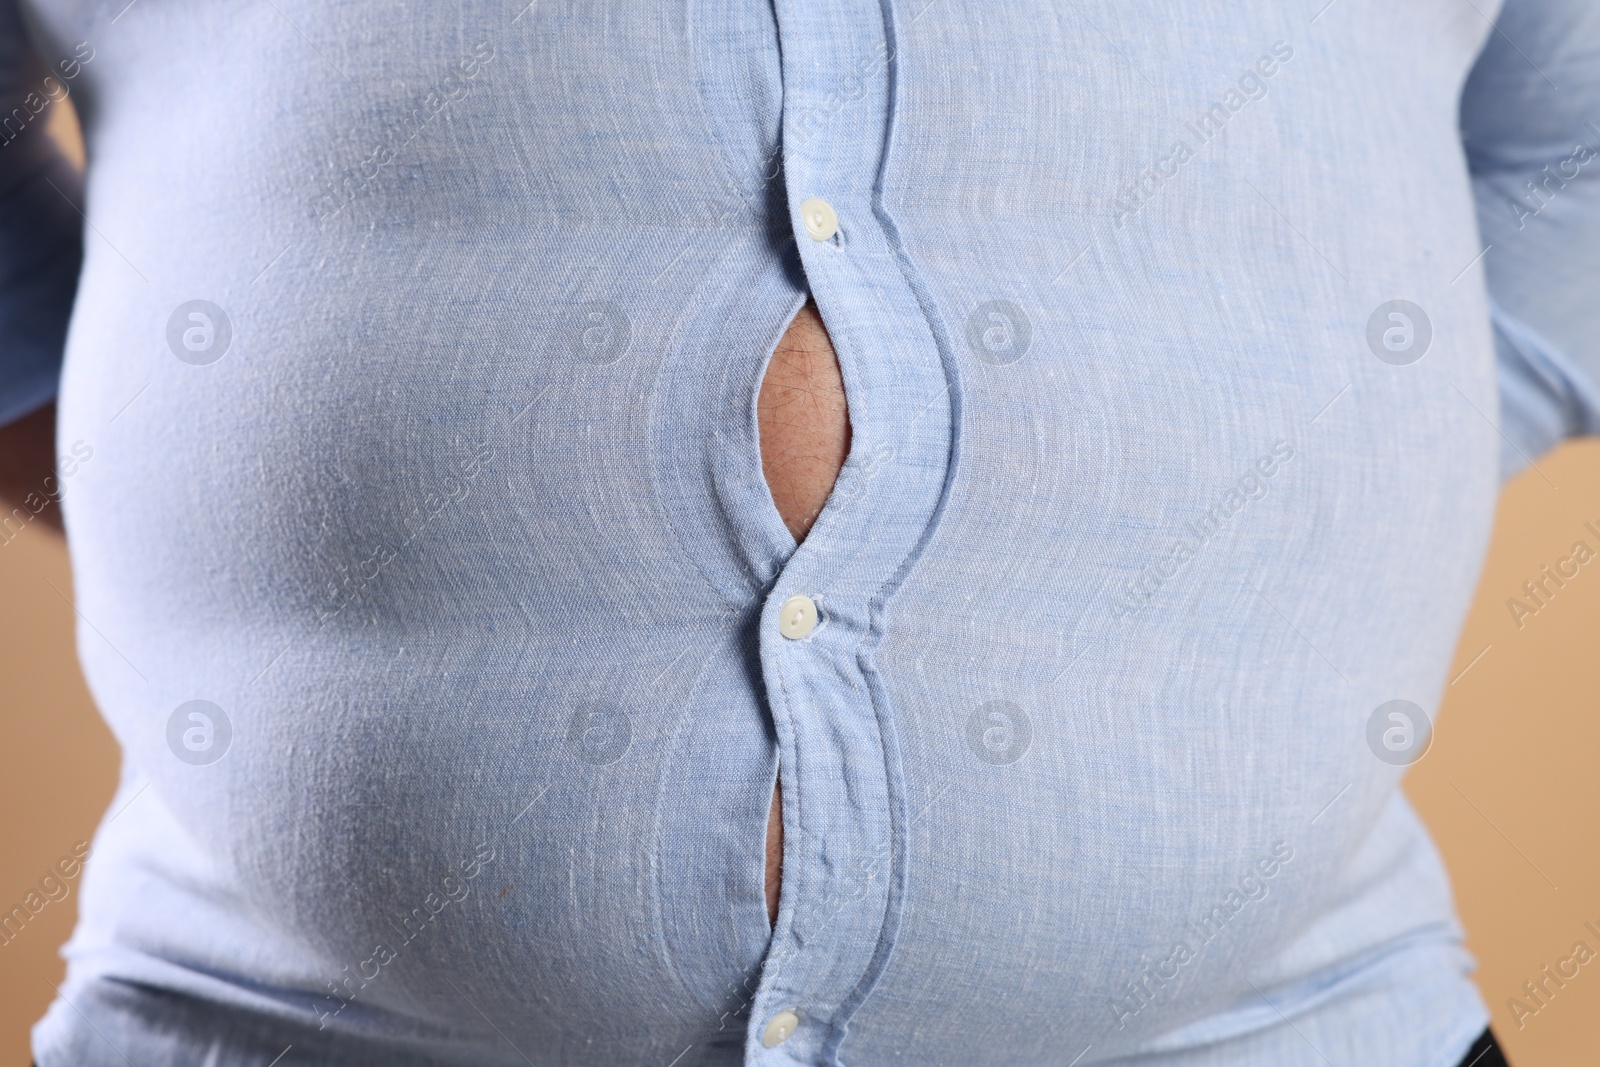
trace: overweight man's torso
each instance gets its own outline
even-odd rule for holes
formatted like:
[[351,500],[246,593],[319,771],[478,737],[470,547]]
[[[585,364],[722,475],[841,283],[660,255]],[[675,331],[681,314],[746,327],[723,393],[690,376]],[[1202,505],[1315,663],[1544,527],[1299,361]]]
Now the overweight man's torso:
[[[1441,865],[1367,738],[1373,709],[1399,698],[1434,712],[1489,530],[1497,484],[1494,367],[1468,184],[1457,137],[1455,101],[1487,27],[1470,6],[1443,1],[1287,11],[1284,5],[822,2],[328,4],[40,3],[36,14],[52,46],[95,45],[73,92],[87,119],[90,236],[61,395],[62,438],[95,450],[65,489],[87,676],[126,753],[125,784],[91,856],[68,991],[167,990],[230,1020],[217,1062],[250,1062],[258,1040],[347,1063],[933,1063],[1198,1063],[1208,1041],[1242,1063],[1294,1063],[1307,1052],[1278,1010],[1321,1041],[1373,1030],[1389,1048],[1435,1049],[1483,1026]],[[840,441],[839,415],[768,432],[757,402],[766,360],[810,294],[827,326],[849,399],[849,460],[799,548],[763,472],[762,444]],[[1426,309],[1425,356],[1385,360],[1368,343],[1368,319],[1392,299]],[[59,1004],[39,1030],[44,1067],[95,1047],[80,1019]],[[784,891],[774,927],[763,896],[768,813],[781,772]],[[115,1016],[127,1048],[158,1048],[136,1005]],[[809,197],[832,206],[838,229],[818,241],[799,210]],[[795,636],[779,611],[796,595],[816,606],[816,625]],[[771,1049],[761,1039],[782,1010],[799,1028]]]

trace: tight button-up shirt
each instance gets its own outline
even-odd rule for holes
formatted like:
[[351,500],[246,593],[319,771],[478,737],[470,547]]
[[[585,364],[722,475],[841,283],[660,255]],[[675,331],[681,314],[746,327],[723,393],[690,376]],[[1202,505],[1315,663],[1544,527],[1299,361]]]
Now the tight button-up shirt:
[[[1504,476],[1595,421],[1600,347],[1600,18],[1590,0],[1414,1],[693,0],[679,3],[26,0],[0,17],[0,263],[0,419],[56,398],[83,669],[124,754],[122,785],[87,853],[62,994],[33,1033],[40,1067],[141,1063],[405,1065],[1136,1065],[1455,1064],[1486,1022],[1440,860],[1397,783],[1427,745]],[[816,525],[797,548],[762,478],[755,400],[767,358],[809,297],[839,355],[853,436],[848,460]],[[89,163],[81,186],[41,133],[63,97],[81,113]],[[783,889],[775,927],[763,906],[764,833],[775,782],[783,792]]]

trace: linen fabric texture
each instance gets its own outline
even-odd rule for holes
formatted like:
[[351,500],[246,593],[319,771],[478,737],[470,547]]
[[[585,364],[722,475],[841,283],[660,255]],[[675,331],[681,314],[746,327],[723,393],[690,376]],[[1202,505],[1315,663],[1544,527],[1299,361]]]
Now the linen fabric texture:
[[[94,55],[70,81],[91,160],[82,190],[43,138],[44,113],[4,127],[0,419],[58,396],[60,440],[94,448],[64,489],[86,677],[125,754],[121,787],[92,845],[62,994],[33,1032],[41,1067],[135,1063],[410,1065],[1135,1065],[1456,1064],[1487,1022],[1440,859],[1367,731],[1375,709],[1397,699],[1434,714],[1487,543],[1500,481],[1564,437],[1597,428],[1600,12],[1584,0],[1197,3],[898,0],[373,3],[40,0],[3,8],[0,87],[19,102],[86,42]],[[854,443],[826,510],[798,549],[763,484],[754,400],[766,359],[809,294],[841,360]],[[764,821],[777,777],[785,800],[782,910],[770,930],[762,897]],[[818,604],[820,625],[801,641],[779,636],[777,607],[799,593]],[[815,242],[798,214],[811,196],[833,205],[839,233]],[[773,1048],[761,1039],[783,1010],[799,1025]]]

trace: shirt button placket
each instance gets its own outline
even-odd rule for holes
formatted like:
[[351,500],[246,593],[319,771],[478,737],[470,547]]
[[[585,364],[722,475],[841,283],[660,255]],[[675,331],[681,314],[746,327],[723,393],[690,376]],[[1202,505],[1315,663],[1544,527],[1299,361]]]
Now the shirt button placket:
[[850,390],[852,432],[860,440],[891,435],[907,460],[928,457],[886,491],[887,477],[864,497],[854,468],[840,477],[843,494],[784,565],[768,598],[761,640],[763,675],[779,738],[786,829],[783,900],[746,1031],[746,1063],[752,1067],[818,1067],[835,1063],[850,1020],[886,957],[878,951],[891,921],[898,866],[891,861],[898,799],[889,779],[892,757],[862,655],[880,636],[871,617],[873,599],[892,581],[932,515],[949,441],[939,423],[946,383],[914,293],[906,283],[873,203],[888,133],[890,48],[880,0],[776,0],[784,78],[784,171],[791,225],[807,284],[824,315]]

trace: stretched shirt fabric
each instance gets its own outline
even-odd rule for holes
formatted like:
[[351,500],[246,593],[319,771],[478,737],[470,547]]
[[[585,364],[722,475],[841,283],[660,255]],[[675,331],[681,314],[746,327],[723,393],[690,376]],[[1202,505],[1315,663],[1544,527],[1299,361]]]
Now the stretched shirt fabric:
[[[1455,1065],[1486,1021],[1440,859],[1397,786],[1406,760],[1369,737],[1382,707],[1437,711],[1504,475],[1596,422],[1600,340],[1600,12],[1590,0],[1229,1],[693,0],[689,3],[39,0],[5,10],[4,295],[3,417],[41,404],[59,379],[59,450],[92,453],[61,478],[88,681],[125,754],[122,785],[90,850],[62,994],[33,1032],[39,1064],[392,1065]],[[797,549],[762,481],[755,398],[767,356],[810,294],[841,359],[853,434],[849,459],[818,523]],[[30,97],[70,96],[83,115],[90,166],[81,192],[50,153]],[[763,841],[775,778],[784,797],[783,891],[775,929],[763,910]],[[819,614],[803,637],[780,634],[780,606],[803,594]]]

